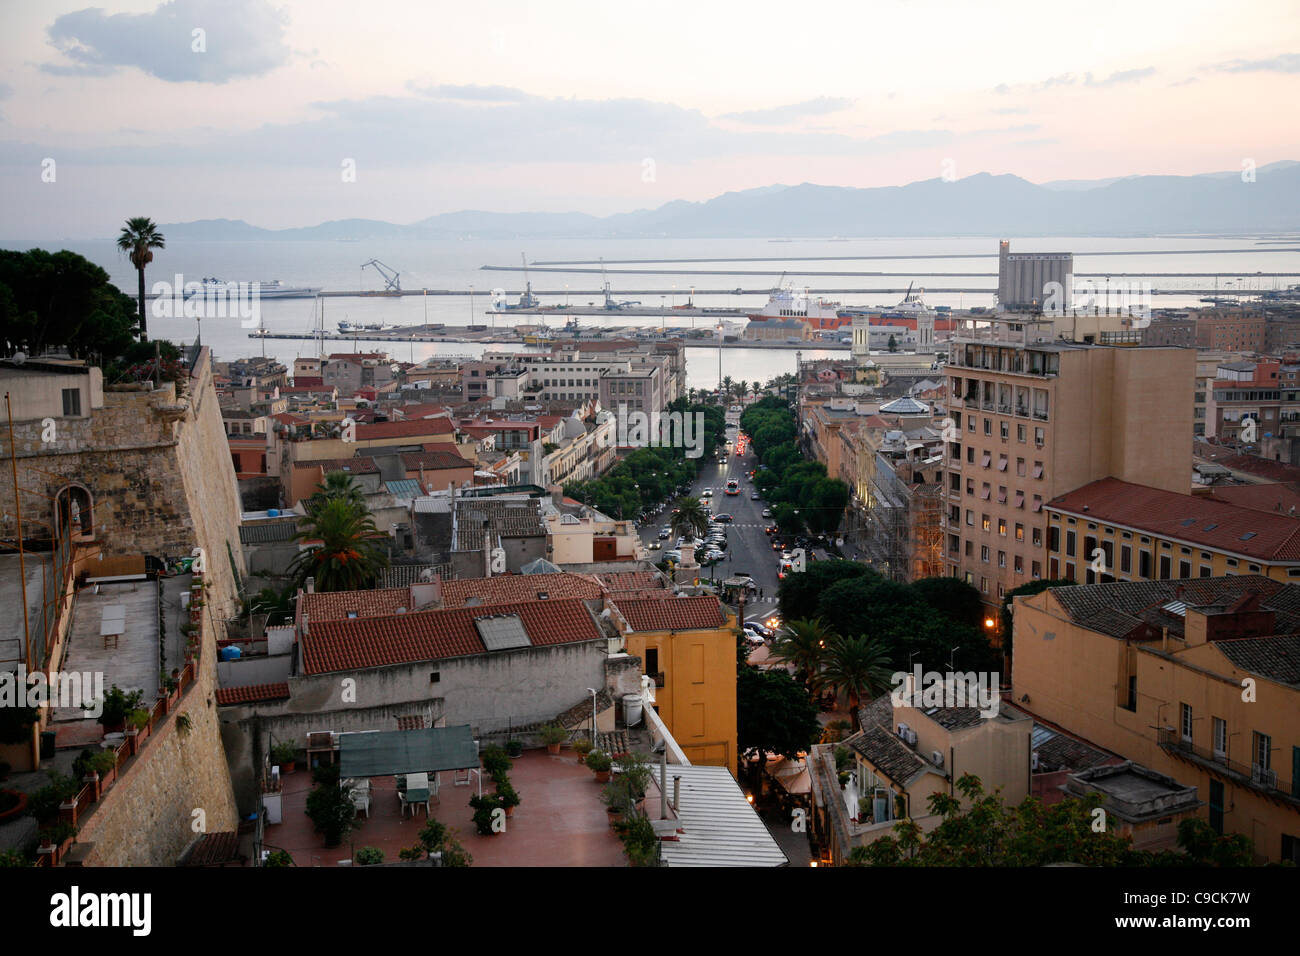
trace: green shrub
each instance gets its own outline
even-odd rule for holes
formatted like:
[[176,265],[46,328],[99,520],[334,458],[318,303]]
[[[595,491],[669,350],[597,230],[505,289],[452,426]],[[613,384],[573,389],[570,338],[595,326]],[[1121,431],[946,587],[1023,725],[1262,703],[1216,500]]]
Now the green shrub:
[[568,738],[568,733],[564,728],[557,724],[547,724],[540,729],[539,735],[544,744],[549,746],[557,744],[562,744]]
[[73,798],[80,790],[82,786],[81,782],[70,778],[57,771],[50,771],[51,783],[32,794],[29,799],[28,813],[40,823],[44,824],[52,822],[57,818],[60,804]]
[[635,814],[621,826],[620,836],[629,859],[633,866],[656,866],[658,861],[658,841],[652,824],[644,815]]
[[508,778],[503,777],[497,781],[497,796],[502,807],[507,808],[512,808],[519,805],[521,801],[519,796]]
[[289,867],[295,865],[290,854],[286,851],[282,850],[275,850],[269,853],[263,865],[265,867]]
[[348,795],[339,788],[336,783],[319,783],[309,794],[306,801],[306,811],[317,831],[323,834],[327,846],[337,846],[345,835],[356,825],[356,810]]
[[598,750],[593,750],[586,756],[586,765],[595,772],[606,772],[610,770],[612,766],[612,759],[608,754]]
[[510,766],[509,756],[504,748],[496,745],[492,745],[484,749],[482,756],[482,762],[485,770],[494,777],[500,773],[508,771]]
[[497,809],[504,809],[499,799],[495,796],[471,797],[470,805],[475,811],[472,817],[479,835],[490,836],[497,832],[493,827]]
[[522,754],[523,748],[522,742],[511,738],[506,745],[506,752],[510,758],[517,758]]
[[371,846],[365,846],[356,851],[355,857],[355,861],[358,866],[365,866],[381,864],[384,862],[385,856],[382,848]]
[[143,691],[135,690],[127,693],[114,684],[104,698],[102,711],[97,722],[106,727],[124,725],[132,713],[142,709],[143,701]]
[[581,757],[585,758],[588,753],[592,750],[593,746],[590,740],[587,737],[583,736],[576,739],[573,744],[573,748]]
[[296,757],[296,745],[291,741],[282,741],[272,746],[270,752],[270,756],[272,764],[281,765],[295,761]]
[[13,849],[0,850],[0,868],[23,867],[30,867],[35,865],[25,857],[20,851]]

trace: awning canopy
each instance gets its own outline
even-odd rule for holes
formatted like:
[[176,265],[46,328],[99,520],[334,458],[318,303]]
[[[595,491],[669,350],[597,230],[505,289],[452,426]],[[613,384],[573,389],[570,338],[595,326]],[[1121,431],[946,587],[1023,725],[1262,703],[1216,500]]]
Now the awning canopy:
[[362,733],[344,733],[339,735],[341,777],[372,777],[399,774],[478,768],[479,757],[469,724],[449,727],[399,731],[386,731]]

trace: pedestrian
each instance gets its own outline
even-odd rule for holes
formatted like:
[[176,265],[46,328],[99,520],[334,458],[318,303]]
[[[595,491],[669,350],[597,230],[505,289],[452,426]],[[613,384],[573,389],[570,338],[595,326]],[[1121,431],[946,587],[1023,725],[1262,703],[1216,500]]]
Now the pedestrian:
[[759,589],[759,595],[760,601],[763,597],[763,589],[761,586]]

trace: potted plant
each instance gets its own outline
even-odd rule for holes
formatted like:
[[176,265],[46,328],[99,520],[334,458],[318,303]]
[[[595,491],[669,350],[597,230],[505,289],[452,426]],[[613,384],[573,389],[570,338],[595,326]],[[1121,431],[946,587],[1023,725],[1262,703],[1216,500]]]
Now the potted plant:
[[104,728],[106,733],[120,732],[124,729],[128,716],[134,711],[141,708],[143,701],[143,692],[138,690],[126,692],[114,684],[104,697],[98,721]]
[[366,846],[357,850],[355,856],[355,861],[358,866],[366,866],[382,864],[385,858],[383,850],[381,848],[373,846]]
[[521,801],[519,796],[509,779],[503,776],[497,783],[497,796],[501,807],[505,810],[506,816],[511,818],[514,809]]
[[296,745],[291,741],[281,741],[272,746],[270,753],[271,762],[279,766],[282,775],[294,772],[296,768]]
[[601,794],[601,801],[605,804],[610,824],[614,826],[623,821],[633,805],[632,791],[628,778],[620,775],[609,782],[603,787]]
[[499,832],[496,828],[497,815],[495,811],[504,810],[498,796],[477,796],[471,798],[470,805],[475,811],[472,818],[478,833],[485,836],[492,836]]
[[619,762],[622,777],[626,782],[629,804],[639,812],[643,811],[645,798],[652,776],[650,759],[644,754],[637,752],[631,752],[620,757]]
[[558,724],[547,724],[540,729],[539,735],[546,746],[549,754],[554,755],[558,754],[563,743],[568,737],[567,731]]
[[126,726],[128,731],[133,730],[138,732],[144,728],[149,722],[152,716],[149,710],[142,708],[136,708],[129,713],[126,718]]
[[506,744],[506,753],[511,759],[520,757],[523,750],[523,746],[521,741],[514,739],[509,739]]
[[612,761],[609,755],[600,750],[594,750],[587,755],[586,761],[587,765],[594,773],[598,783],[608,783],[610,776],[610,770],[612,766]]
[[620,836],[630,862],[634,866],[658,866],[658,840],[651,822],[644,815],[635,814],[621,826]]
[[263,863],[263,867],[289,867],[295,865],[291,856],[287,851],[277,849],[269,853]]
[[585,737],[579,737],[574,742],[573,747],[578,756],[577,757],[579,764],[585,764],[587,756],[592,749],[592,744],[590,740]]
[[306,812],[312,820],[316,830],[322,833],[327,847],[335,847],[341,843],[343,837],[355,826],[356,810],[349,797],[338,785],[336,780],[317,784],[309,794],[306,803]]
[[510,763],[506,750],[496,745],[491,745],[483,750],[481,757],[484,769],[491,775],[495,777],[499,774],[508,771]]

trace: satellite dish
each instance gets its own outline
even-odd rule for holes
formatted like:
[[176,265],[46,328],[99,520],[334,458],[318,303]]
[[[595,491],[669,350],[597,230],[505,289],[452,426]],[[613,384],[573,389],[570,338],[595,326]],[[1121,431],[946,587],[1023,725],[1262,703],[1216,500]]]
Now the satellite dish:
[[13,365],[20,366],[26,361],[27,355],[22,351],[16,351],[12,357]]

